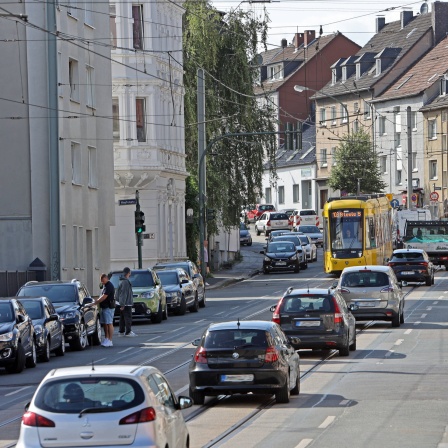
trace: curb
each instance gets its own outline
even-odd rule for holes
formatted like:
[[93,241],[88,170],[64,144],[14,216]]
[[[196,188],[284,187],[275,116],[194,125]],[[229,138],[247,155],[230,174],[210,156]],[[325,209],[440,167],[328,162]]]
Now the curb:
[[210,290],[224,288],[231,285],[242,281],[252,277],[260,273],[261,272],[258,268],[257,270],[252,271],[246,276],[240,277],[226,278],[220,281],[219,281],[213,285],[206,287],[206,290]]

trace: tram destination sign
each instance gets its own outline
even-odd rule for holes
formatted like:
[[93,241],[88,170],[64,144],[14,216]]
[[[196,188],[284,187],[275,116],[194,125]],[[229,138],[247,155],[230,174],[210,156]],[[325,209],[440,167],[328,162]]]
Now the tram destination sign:
[[362,212],[361,211],[351,210],[337,210],[339,211],[334,211],[331,213],[331,217],[334,218],[357,218],[362,216]]

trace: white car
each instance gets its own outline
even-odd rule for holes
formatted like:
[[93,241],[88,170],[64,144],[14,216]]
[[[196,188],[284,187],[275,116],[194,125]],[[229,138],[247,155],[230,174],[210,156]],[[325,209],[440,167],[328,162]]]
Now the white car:
[[291,232],[292,235],[296,235],[300,240],[302,244],[302,248],[305,250],[306,256],[308,261],[311,262],[317,261],[317,249],[316,244],[314,244],[309,236],[304,234],[295,232]]
[[291,230],[288,216],[286,213],[274,212],[265,212],[256,222],[255,226],[255,230],[258,237],[262,232],[267,236],[269,236],[270,232],[276,230]]
[[192,400],[188,397],[176,397],[162,373],[154,367],[115,365],[107,366],[100,365],[56,369],[49,372],[39,385],[22,419],[19,439],[16,448],[43,447],[113,447],[117,446],[136,447],[189,447],[189,434],[180,410],[192,406]]

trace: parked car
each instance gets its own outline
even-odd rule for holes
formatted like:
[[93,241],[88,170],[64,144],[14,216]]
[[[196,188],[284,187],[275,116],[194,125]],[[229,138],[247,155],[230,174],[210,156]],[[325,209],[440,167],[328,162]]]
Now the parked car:
[[308,235],[311,239],[314,244],[318,247],[323,247],[323,235],[319,228],[317,226],[313,225],[300,225],[295,227],[295,231],[301,233]]
[[207,328],[202,337],[192,342],[197,348],[189,367],[189,377],[190,381],[189,392],[195,404],[203,404],[205,396],[226,394],[246,393],[275,394],[276,401],[280,403],[288,403],[290,394],[298,396],[300,389],[300,358],[291,344],[299,341],[290,341],[278,325],[272,322],[264,321],[232,321],[212,324]]
[[197,297],[195,285],[192,280],[183,268],[173,268],[175,269],[158,270],[157,273],[162,283],[162,286],[166,294],[167,305],[170,310],[179,315],[184,315],[188,307],[190,312],[198,312],[199,308],[199,303]]
[[277,236],[283,235],[287,235],[291,233],[289,230],[271,230],[271,231],[268,238],[266,238],[267,241],[271,241]]
[[190,397],[176,397],[164,375],[156,368],[147,366],[91,365],[88,366],[63,368],[50,371],[40,383],[22,418],[17,448],[26,448],[38,446],[47,446],[60,447],[64,446],[89,447],[111,446],[184,448],[190,445],[189,433],[180,410],[193,406]]
[[49,299],[45,297],[35,297],[31,298],[25,297],[21,297],[20,301],[32,320],[35,332],[36,348],[38,358],[42,361],[47,363],[50,359],[50,355],[53,351],[56,356],[64,356],[65,352],[65,346],[64,327],[53,305]]
[[[132,318],[143,318],[150,319],[154,323],[160,323],[168,318],[168,309],[165,291],[163,290],[161,282],[155,270],[149,269],[132,269],[129,279],[132,286],[134,301],[132,312]],[[110,273],[110,280],[117,291],[123,271],[115,271]],[[116,298],[115,318],[118,319],[120,314],[120,308]]]
[[43,282],[31,281],[22,286],[17,294],[20,297],[46,297],[50,300],[59,316],[64,326],[64,332],[65,340],[69,342],[71,350],[84,350],[88,343],[89,336],[92,345],[100,345],[101,341],[101,326],[99,320],[99,310],[97,306],[91,306],[93,301],[85,285],[74,278],[72,281],[47,281]]
[[269,237],[269,233],[273,230],[290,230],[289,222],[287,214],[276,212],[264,212],[258,220],[255,225],[255,230],[258,237],[262,233]]
[[282,209],[277,212],[288,214],[287,215],[288,217],[292,216],[292,215],[294,211],[294,209]]
[[435,269],[433,264],[430,260],[426,251],[419,249],[395,249],[388,264],[393,270],[396,276],[399,281],[414,282],[426,282],[427,287],[434,284],[434,277]]
[[253,223],[257,221],[263,213],[268,211],[271,212],[275,211],[275,209],[274,205],[270,204],[256,204],[255,208],[251,210],[249,210],[246,214],[246,219],[247,219],[249,223]]
[[353,304],[357,305],[358,309],[352,311],[357,320],[380,320],[391,321],[393,327],[399,327],[401,323],[404,323],[404,305],[405,301],[403,292],[392,268],[388,266],[368,265],[361,267],[349,267],[344,269],[336,286],[348,305]]
[[348,307],[339,292],[326,289],[295,289],[290,287],[276,305],[270,308],[273,313],[272,321],[279,324],[288,337],[296,337],[300,342],[293,345],[295,349],[324,349],[333,348],[339,350],[339,356],[348,356],[350,351],[356,350],[356,336],[355,319],[349,308],[357,309],[356,305],[352,304]]
[[168,262],[158,263],[152,268],[155,270],[180,267],[180,268],[184,269],[193,281],[196,287],[199,302],[199,306],[202,308],[206,306],[206,296],[205,283],[200,271],[195,263],[190,260],[184,260],[186,261]]
[[306,250],[297,234],[293,234],[289,231],[288,234],[281,235],[273,238],[271,242],[288,241],[294,243],[300,262],[300,269],[307,269],[308,265],[308,262]]
[[21,373],[25,367],[32,368],[36,366],[37,359],[34,328],[31,319],[23,306],[17,298],[0,298],[0,367],[4,367],[8,373]]
[[294,210],[294,211],[291,217],[291,223],[293,230],[298,231],[297,226],[302,225],[309,225],[318,227],[320,224],[319,217],[315,210],[309,209],[304,209],[302,210]]
[[251,246],[252,244],[252,238],[250,234],[249,228],[245,223],[241,222],[240,225],[240,245],[244,245]]
[[316,245],[311,239],[308,235],[301,233],[295,232],[291,232],[292,235],[296,235],[300,240],[302,244],[302,248],[303,248],[306,254],[306,257],[309,262],[313,262],[317,261],[317,249]]
[[297,252],[296,245],[292,242],[288,241],[268,242],[265,250],[260,251],[260,253],[265,255],[263,261],[263,273],[267,274],[275,270],[293,270],[297,273],[300,272],[301,254]]

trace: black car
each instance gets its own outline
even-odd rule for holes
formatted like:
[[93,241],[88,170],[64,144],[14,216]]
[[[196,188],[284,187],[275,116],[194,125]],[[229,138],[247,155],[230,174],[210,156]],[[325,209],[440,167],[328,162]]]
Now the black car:
[[201,338],[193,341],[193,345],[198,347],[189,366],[189,375],[190,383],[189,390],[190,396],[196,404],[203,404],[205,396],[211,396],[253,392],[259,394],[275,394],[276,401],[280,403],[288,403],[290,394],[298,396],[300,388],[300,359],[289,340],[279,326],[273,322],[263,321],[234,321],[212,324],[208,327]]
[[180,268],[176,268],[174,269],[158,270],[157,273],[166,294],[166,299],[169,310],[174,312],[179,315],[184,315],[188,307],[190,312],[197,312],[199,308],[195,286],[192,280],[184,270]]
[[35,367],[37,359],[34,328],[31,319],[23,306],[17,298],[0,298],[0,367],[4,367],[10,373],[18,373],[22,372],[25,366],[29,368]]
[[[356,338],[355,319],[342,296],[336,290],[320,289],[297,289],[289,288],[279,302],[271,308],[273,315],[272,321],[279,324],[288,337],[295,337],[299,339],[300,343],[293,343],[294,349],[338,349],[340,356],[348,356],[350,350],[356,350]],[[349,305],[355,310],[357,305]]]
[[287,241],[282,241],[278,242],[268,242],[266,249],[259,252],[265,255],[263,261],[263,271],[265,275],[272,271],[277,270],[293,270],[297,273],[300,272],[300,266],[301,260],[294,243]]
[[434,284],[434,277],[435,269],[433,264],[430,260],[426,251],[419,249],[395,249],[388,264],[393,269],[398,281],[415,282],[425,282],[428,287]]
[[195,263],[190,260],[185,260],[185,261],[157,263],[153,268],[155,270],[171,268],[176,268],[178,267],[184,269],[193,281],[196,287],[197,294],[200,308],[206,307],[206,296],[205,283],[200,271]]
[[72,350],[84,350],[88,343],[88,337],[90,337],[92,345],[100,345],[101,341],[101,326],[99,320],[99,311],[97,306],[89,306],[94,302],[86,287],[80,282],[75,279],[71,281],[47,281],[43,282],[31,281],[22,286],[17,295],[21,297],[25,296],[30,297],[47,297],[52,303],[60,317],[60,319],[64,326],[64,332],[65,340],[69,343]]
[[300,269],[307,269],[308,265],[307,253],[303,244],[301,239],[297,233],[288,232],[288,234],[280,235],[272,238],[271,242],[289,241],[295,244],[298,255],[300,261]]
[[240,245],[244,245],[251,246],[252,244],[252,238],[248,227],[245,223],[241,222],[240,225]]
[[21,297],[20,301],[24,307],[32,321],[34,325],[37,354],[40,360],[45,362],[49,362],[51,352],[54,352],[56,356],[64,356],[65,352],[65,346],[64,327],[53,305],[47,297],[37,297],[33,298]]

